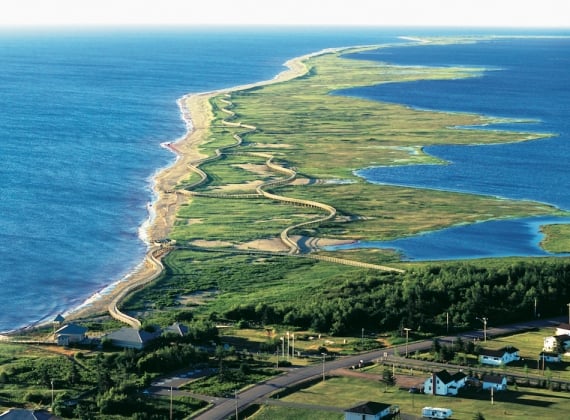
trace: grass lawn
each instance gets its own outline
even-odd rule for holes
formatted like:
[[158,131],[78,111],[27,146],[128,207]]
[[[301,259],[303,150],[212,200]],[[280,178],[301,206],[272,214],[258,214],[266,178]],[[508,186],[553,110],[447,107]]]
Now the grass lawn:
[[[330,407],[348,408],[366,400],[398,405],[403,413],[420,415],[422,406],[433,406],[450,408],[454,411],[453,419],[472,419],[475,413],[480,412],[488,419],[526,419],[533,418],[558,419],[567,418],[567,414],[570,409],[570,395],[566,393],[530,388],[520,388],[494,394],[494,404],[491,404],[490,394],[485,391],[466,393],[457,397],[447,397],[418,394],[411,394],[405,390],[400,390],[394,387],[389,387],[387,391],[384,386],[378,382],[346,377],[336,377],[304,389],[282,398],[282,401],[303,404],[312,404],[317,406]],[[278,407],[265,407],[253,418],[262,419],[269,412],[274,414],[276,418],[282,418],[280,412],[285,413],[290,408]],[[331,418],[336,418],[330,412]]]

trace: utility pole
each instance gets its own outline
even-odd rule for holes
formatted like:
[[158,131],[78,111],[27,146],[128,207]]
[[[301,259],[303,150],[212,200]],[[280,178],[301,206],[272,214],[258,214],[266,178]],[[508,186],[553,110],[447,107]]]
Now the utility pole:
[[[484,340],[486,343],[487,339],[487,324],[488,318],[484,317],[480,318],[476,318],[479,320],[483,322],[484,328]],[[569,307],[570,309],[570,305],[569,303]]]
[[238,408],[238,391],[236,390],[234,391],[235,395],[235,419],[238,420],[238,413],[239,415]]
[[364,328],[362,328],[361,339],[361,347],[363,351],[364,349]]
[[409,328],[404,328],[404,329],[406,333],[406,359],[408,356],[408,345],[409,331],[411,331],[411,329]]
[[287,360],[289,360],[290,352],[290,338],[289,331],[287,331]]
[[171,385],[170,390],[170,420],[173,420],[173,388]]
[[325,358],[326,354],[324,353],[322,353],[322,380],[325,381]]

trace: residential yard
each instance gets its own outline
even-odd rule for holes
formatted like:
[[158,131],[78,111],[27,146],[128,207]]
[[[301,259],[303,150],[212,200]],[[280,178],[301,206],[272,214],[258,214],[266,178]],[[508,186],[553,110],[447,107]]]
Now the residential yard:
[[[476,412],[480,412],[488,419],[528,419],[532,418],[557,419],[567,418],[570,407],[570,394],[565,392],[557,392],[541,389],[519,387],[494,394],[494,401],[492,405],[490,394],[486,391],[465,391],[457,397],[448,397],[419,394],[411,394],[406,390],[401,390],[396,387],[385,387],[383,383],[347,377],[334,377],[280,399],[284,403],[294,403],[291,407],[264,406],[252,419],[281,419],[292,418],[294,412],[294,418],[319,418],[342,419],[344,415],[325,411],[326,407],[348,408],[366,400],[398,405],[402,413],[420,416],[421,408],[425,406],[433,406],[451,408],[454,413],[453,418],[471,420]],[[321,410],[316,409],[308,417],[304,417],[304,409],[296,408],[294,404],[308,404],[325,407]],[[300,410],[298,417],[296,410]]]

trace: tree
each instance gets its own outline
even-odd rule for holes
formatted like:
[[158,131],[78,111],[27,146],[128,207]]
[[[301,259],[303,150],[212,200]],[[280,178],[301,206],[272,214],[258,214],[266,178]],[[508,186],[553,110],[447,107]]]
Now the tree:
[[484,415],[480,412],[478,412],[473,416],[473,420],[485,420],[485,419]]
[[382,374],[382,380],[386,385],[386,386],[390,385],[390,386],[394,385],[396,381],[391,368],[387,366],[385,366],[383,371]]

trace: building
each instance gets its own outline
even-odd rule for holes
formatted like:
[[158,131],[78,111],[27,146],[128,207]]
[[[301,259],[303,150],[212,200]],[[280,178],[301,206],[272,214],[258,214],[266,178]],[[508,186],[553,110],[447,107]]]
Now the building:
[[556,329],[555,335],[570,335],[570,324],[566,323],[562,323],[558,325]]
[[369,401],[345,410],[345,420],[371,420],[388,419],[393,417],[399,413],[399,407],[388,404],[376,402],[371,402]]
[[53,415],[47,411],[43,410],[33,410],[19,409],[13,408],[1,414],[0,415],[0,419],[3,420],[61,420],[61,418]]
[[495,366],[501,366],[519,360],[518,349],[512,346],[508,346],[497,350],[485,349],[481,350],[479,357],[479,362],[483,364]]
[[441,395],[457,395],[460,388],[464,387],[467,376],[463,372],[458,372],[452,375],[445,369],[439,372],[433,373],[424,383],[424,394]]
[[544,338],[543,343],[543,350],[547,352],[552,352],[565,353],[570,347],[570,335],[566,334],[560,334],[562,335],[549,336]]
[[80,343],[84,341],[86,337],[87,328],[80,326],[76,324],[68,324],[55,331],[55,339],[58,345],[65,346],[75,343]]
[[105,336],[105,339],[109,340],[113,346],[125,348],[142,349],[151,341],[162,335],[160,329],[154,332],[149,332],[128,327],[124,327],[119,330],[113,332]]
[[550,352],[542,351],[539,355],[539,361],[542,362],[542,361],[547,362],[552,362],[557,363],[561,362],[561,357],[559,353],[555,352]]
[[507,380],[506,376],[489,374],[481,376],[481,383],[482,389],[490,389],[492,388],[497,391],[507,390]]
[[187,335],[189,331],[189,328],[185,325],[175,322],[164,330],[164,333],[172,333],[177,335],[183,337]]

